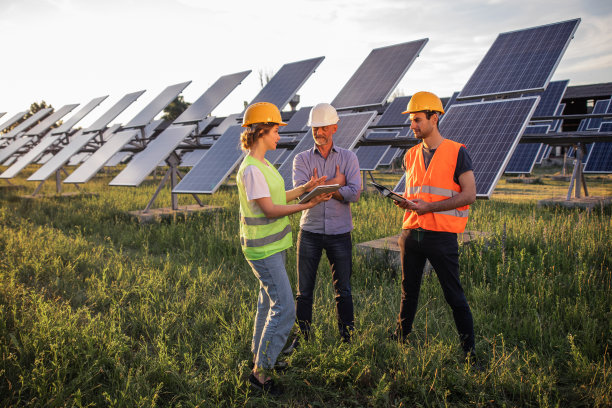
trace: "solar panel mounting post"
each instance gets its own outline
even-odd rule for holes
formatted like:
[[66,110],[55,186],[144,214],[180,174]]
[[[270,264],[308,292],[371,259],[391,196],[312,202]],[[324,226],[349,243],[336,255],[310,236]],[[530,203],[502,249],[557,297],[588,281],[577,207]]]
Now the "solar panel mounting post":
[[[168,170],[160,182],[155,192],[143,211],[143,213],[147,213],[155,202],[159,193],[170,179],[171,202],[172,210],[178,210],[178,193],[172,193],[172,191],[177,184],[177,177],[182,180],[184,176],[178,169],[178,167],[181,161],[176,151],[173,151],[167,159],[165,160],[169,167]],[[194,192],[192,195],[201,208],[204,206],[198,196]]]

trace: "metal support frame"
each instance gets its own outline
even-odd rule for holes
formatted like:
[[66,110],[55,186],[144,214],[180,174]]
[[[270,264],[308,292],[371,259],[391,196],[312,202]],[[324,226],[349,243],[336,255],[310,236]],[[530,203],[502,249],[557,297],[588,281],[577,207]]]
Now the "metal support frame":
[[[56,188],[56,192],[58,195],[61,194],[62,190],[62,184],[61,173],[62,171],[67,178],[68,174],[68,173],[63,166],[59,168],[61,169],[56,170],[55,175]],[[47,180],[42,180],[44,181],[41,181],[32,194],[32,197],[36,196],[39,192],[44,184]],[[81,191],[81,189],[78,185],[74,184],[77,189],[77,190]]]
[[[177,184],[178,179],[182,180],[184,176],[178,169],[180,162],[180,158],[174,150],[166,160],[165,160],[169,168],[163,177],[153,195],[143,211],[143,213],[147,213],[152,206],[160,192],[170,179],[171,202],[172,210],[178,210],[178,195],[171,192]],[[196,194],[191,194],[199,205],[203,207],[204,205]]]
[[586,182],[583,171],[584,167],[584,163],[582,161],[583,155],[582,146],[579,142],[575,147],[576,154],[576,158],[574,161],[574,167],[573,172],[571,177],[566,200],[571,200],[572,196],[572,191],[574,188],[574,198],[581,198],[581,187],[584,191],[585,197],[589,196]]

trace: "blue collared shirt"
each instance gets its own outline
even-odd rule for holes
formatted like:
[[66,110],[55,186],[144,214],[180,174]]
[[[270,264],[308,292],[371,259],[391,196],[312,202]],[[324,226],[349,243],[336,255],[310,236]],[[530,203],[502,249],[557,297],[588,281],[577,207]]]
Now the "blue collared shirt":
[[297,187],[308,182],[313,175],[316,167],[319,177],[326,175],[328,180],[334,178],[336,173],[336,165],[339,165],[340,172],[344,174],[346,179],[346,185],[337,190],[345,200],[341,202],[333,198],[301,213],[300,228],[313,233],[328,234],[343,234],[353,230],[350,202],[356,202],[359,198],[361,191],[361,177],[358,160],[356,154],[348,150],[333,146],[327,158],[323,157],[315,145],[313,148],[296,155],[293,162],[293,186]]

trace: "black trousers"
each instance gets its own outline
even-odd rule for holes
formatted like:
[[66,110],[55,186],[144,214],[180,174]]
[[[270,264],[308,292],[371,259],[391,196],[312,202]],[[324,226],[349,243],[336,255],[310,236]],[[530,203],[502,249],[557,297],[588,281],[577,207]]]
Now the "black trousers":
[[400,248],[402,275],[402,288],[399,321],[399,329],[404,336],[411,332],[417,308],[424,267],[427,258],[436,272],[443,291],[446,302],[450,305],[464,352],[469,353],[473,352],[475,346],[472,314],[459,279],[458,245],[456,233],[418,230],[402,230],[398,243]]
[[324,249],[325,250],[330,263],[335,296],[338,325],[341,336],[346,339],[350,338],[350,334],[354,327],[354,317],[352,295],[350,280],[352,272],[352,242],[350,233],[333,235],[319,234],[300,230],[297,242],[297,262],[298,288],[296,298],[296,316],[301,334],[308,339],[312,316],[313,298],[318,266]]

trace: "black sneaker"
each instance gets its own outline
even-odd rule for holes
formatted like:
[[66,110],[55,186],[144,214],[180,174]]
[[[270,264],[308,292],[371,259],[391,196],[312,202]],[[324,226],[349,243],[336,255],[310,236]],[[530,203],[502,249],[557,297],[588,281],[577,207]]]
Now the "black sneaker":
[[252,371],[249,377],[249,382],[251,386],[255,389],[260,391],[260,392],[274,396],[278,396],[282,395],[283,391],[281,386],[276,384],[273,379],[269,379],[262,384],[255,376]]
[[299,349],[300,345],[300,339],[297,335],[289,346],[282,350],[282,354],[289,355],[293,353],[295,351]]

